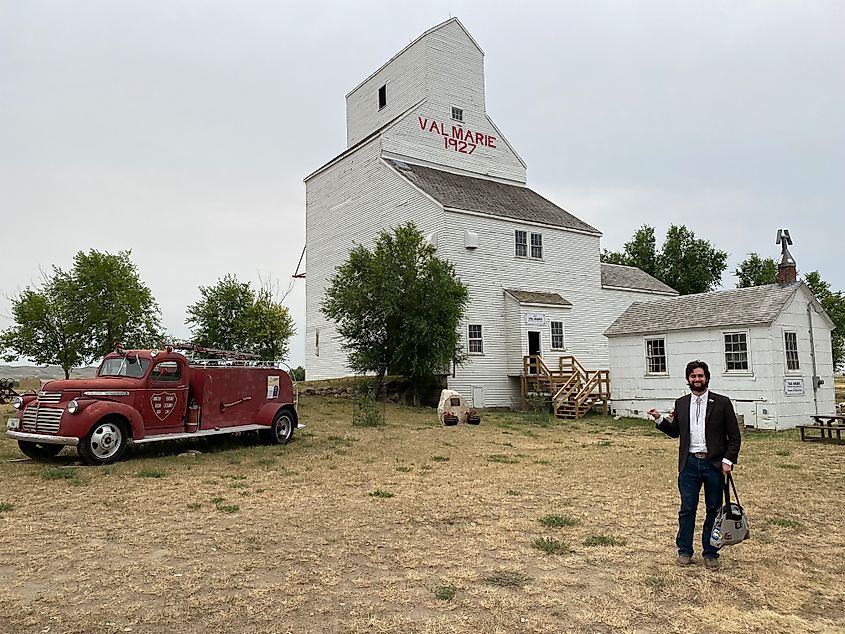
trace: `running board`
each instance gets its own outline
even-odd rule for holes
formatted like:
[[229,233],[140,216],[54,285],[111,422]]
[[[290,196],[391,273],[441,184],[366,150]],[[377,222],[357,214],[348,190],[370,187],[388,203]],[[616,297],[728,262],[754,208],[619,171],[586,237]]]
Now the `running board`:
[[[132,440],[133,444],[142,444],[160,441],[174,440],[230,434],[242,432],[269,430],[270,426],[264,425],[251,424],[247,425],[214,428],[214,429],[199,430],[195,432],[170,433],[162,434],[150,435],[138,440]],[[304,424],[297,424],[297,429],[304,429]]]

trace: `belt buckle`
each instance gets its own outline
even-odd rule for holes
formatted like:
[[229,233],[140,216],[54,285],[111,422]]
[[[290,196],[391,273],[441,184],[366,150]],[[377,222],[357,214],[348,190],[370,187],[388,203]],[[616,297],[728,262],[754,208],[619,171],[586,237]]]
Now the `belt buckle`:
[[706,452],[694,452],[693,455],[699,459],[706,459]]

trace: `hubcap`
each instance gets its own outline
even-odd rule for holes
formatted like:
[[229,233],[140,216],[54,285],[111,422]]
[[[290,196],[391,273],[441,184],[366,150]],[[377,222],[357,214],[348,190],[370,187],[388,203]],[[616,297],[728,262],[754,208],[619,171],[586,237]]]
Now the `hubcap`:
[[93,453],[97,458],[105,460],[114,456],[120,447],[122,438],[122,432],[117,426],[111,423],[103,423],[97,427],[91,435],[90,446]]
[[289,436],[292,423],[290,419],[286,416],[280,418],[276,426],[276,433],[278,440],[282,441],[288,438]]

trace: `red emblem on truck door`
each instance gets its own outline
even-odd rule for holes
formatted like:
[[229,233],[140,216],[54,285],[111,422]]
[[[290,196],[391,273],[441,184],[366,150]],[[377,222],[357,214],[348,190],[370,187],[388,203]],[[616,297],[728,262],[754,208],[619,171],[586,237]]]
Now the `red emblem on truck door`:
[[176,406],[177,402],[177,395],[173,393],[163,392],[152,394],[150,401],[154,414],[162,421],[170,415]]

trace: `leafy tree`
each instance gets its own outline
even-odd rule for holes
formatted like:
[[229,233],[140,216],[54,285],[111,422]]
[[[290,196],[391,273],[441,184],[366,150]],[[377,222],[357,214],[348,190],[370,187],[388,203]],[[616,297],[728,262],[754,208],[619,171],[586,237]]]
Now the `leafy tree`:
[[422,233],[410,222],[390,232],[380,231],[373,251],[358,245],[350,253],[346,262],[337,268],[335,275],[330,279],[321,308],[324,314],[336,323],[339,334],[343,337],[350,367],[357,372],[374,372],[377,376],[375,389],[377,394],[381,394],[385,374],[389,372],[403,375],[413,383],[416,392],[438,370],[447,366],[455,359],[462,360],[459,327],[468,298],[467,288],[458,279],[451,264],[436,257],[434,248],[426,242]]
[[288,341],[295,331],[293,321],[287,308],[277,301],[269,284],[254,291],[249,282],[240,282],[234,275],[227,275],[214,286],[198,288],[203,299],[187,308],[188,316],[186,321],[191,327],[193,343],[207,347],[241,351],[259,355],[264,360],[283,360],[288,352]]
[[668,285],[678,290],[681,295],[705,292],[716,289],[727,266],[727,253],[717,249],[708,241],[696,238],[694,232],[684,226],[671,225],[661,248],[657,249],[653,227],[645,225],[636,231],[631,240],[624,245],[622,252],[603,251],[601,258],[603,262],[638,267]]
[[830,284],[822,279],[818,271],[813,271],[804,275],[804,281],[820,303],[834,324],[834,329],[832,333],[832,352],[834,369],[842,368],[845,357],[845,296],[841,291],[831,292]]
[[300,382],[305,380],[305,370],[301,365],[291,369],[291,374],[294,381]]
[[69,273],[53,266],[52,274],[46,275],[40,288],[27,288],[11,301],[14,325],[0,334],[0,348],[6,361],[25,356],[39,364],[56,364],[63,368],[67,379],[72,368],[95,361],[119,343],[131,347],[148,347],[160,340],[159,311],[150,291],[141,281],[127,250],[114,255],[91,250],[87,253],[77,252],[73,268]]
[[771,284],[776,283],[777,277],[778,266],[775,260],[771,258],[762,258],[756,253],[749,253],[748,257],[742,262],[733,273],[738,277],[737,288],[741,288]]

